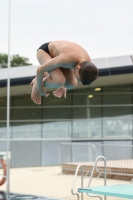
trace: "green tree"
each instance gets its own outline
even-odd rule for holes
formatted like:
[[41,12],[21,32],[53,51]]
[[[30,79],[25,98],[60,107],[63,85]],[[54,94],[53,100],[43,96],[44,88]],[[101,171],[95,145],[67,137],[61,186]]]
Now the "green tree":
[[7,54],[0,54],[0,68],[7,68],[8,58]]
[[18,55],[13,55],[11,58],[11,67],[23,66],[27,65],[31,65],[33,64],[29,63],[29,59],[24,57],[22,57]]
[[[17,67],[22,66],[31,65],[33,64],[29,63],[29,59],[24,57],[22,57],[18,55],[13,55],[12,57],[11,55],[10,63],[11,67]],[[8,64],[8,55],[6,54],[0,54],[0,68],[7,68]]]

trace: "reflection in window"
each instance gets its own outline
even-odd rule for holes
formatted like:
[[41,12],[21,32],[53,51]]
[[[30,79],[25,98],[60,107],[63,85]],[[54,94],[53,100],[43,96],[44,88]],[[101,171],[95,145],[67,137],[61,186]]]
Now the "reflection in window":
[[[0,139],[7,139],[7,125],[5,121],[5,123],[1,122],[0,123]],[[9,134],[11,138],[11,126],[9,129]]]
[[13,123],[12,128],[12,137],[15,138],[40,138],[41,136],[41,124],[39,123],[28,123],[28,125],[25,121],[25,123]]
[[[42,104],[39,106],[35,104],[31,101],[30,95],[23,95],[11,97],[10,121],[11,125],[10,130],[11,138],[36,138],[41,137],[46,138],[75,138],[88,139],[93,138],[95,139],[104,137],[105,138],[111,137],[115,139],[117,137],[132,137],[133,133],[133,95],[131,91],[133,92],[133,86],[129,85],[118,85],[102,87],[98,92],[93,88],[90,87],[86,88],[84,87],[80,89],[68,90],[67,98],[63,98],[59,99],[51,95],[49,98],[42,98]],[[6,98],[1,96],[0,101],[0,138],[6,138]],[[89,98],[89,95],[92,95],[92,98]]]
[[96,137],[101,137],[101,119],[99,118],[100,119],[96,118],[97,119],[93,118],[95,119],[87,119],[77,120],[73,120],[73,138],[89,138],[87,139],[91,138]]
[[53,122],[43,123],[43,138],[71,138],[71,121],[62,121],[58,122]]
[[128,137],[132,137],[132,122],[131,115],[126,115],[128,116],[122,116],[115,118],[117,117],[108,118],[104,118],[103,121],[103,133],[104,137],[109,137],[107,136],[116,137],[123,137],[127,136]]

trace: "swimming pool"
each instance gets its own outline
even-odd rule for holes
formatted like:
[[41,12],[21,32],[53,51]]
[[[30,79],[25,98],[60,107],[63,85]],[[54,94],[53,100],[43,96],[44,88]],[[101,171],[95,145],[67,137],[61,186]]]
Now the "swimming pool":
[[[56,200],[58,199],[48,198],[50,197],[45,197],[33,195],[29,195],[25,194],[27,195],[24,194],[10,193],[10,200],[36,200],[34,199],[39,200]],[[5,192],[1,192],[0,190],[0,200],[7,200],[7,197]]]

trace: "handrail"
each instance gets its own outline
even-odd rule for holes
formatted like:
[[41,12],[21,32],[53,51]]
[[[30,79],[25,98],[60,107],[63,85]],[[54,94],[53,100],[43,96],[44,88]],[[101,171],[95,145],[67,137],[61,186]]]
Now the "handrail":
[[97,165],[98,160],[102,158],[104,161],[104,175],[105,173],[104,180],[104,185],[106,185],[106,158],[103,156],[98,156],[95,161],[94,166],[92,170],[89,182],[87,187],[90,187],[90,184],[95,170]]
[[[98,156],[95,161],[91,174],[88,184],[87,188],[88,187],[90,187],[91,181],[95,170],[97,165],[97,163],[99,159],[103,159],[104,161],[104,185],[106,185],[106,158],[103,156]],[[79,194],[74,192],[74,188],[76,181],[78,173],[80,168],[82,169],[82,172],[83,172],[83,168],[82,168],[83,164],[82,166],[81,164],[77,166],[73,181],[72,183],[71,192],[73,195],[77,195],[77,200],[79,200]],[[81,187],[83,187],[83,173],[81,175]],[[88,196],[93,197],[99,197],[101,200],[101,197],[97,196],[92,196],[88,194]],[[105,199],[106,200],[106,196],[104,197]]]
[[[89,187],[91,183],[91,182],[95,169],[97,169],[97,164],[98,160],[102,158],[104,161],[104,186],[106,186],[106,158],[103,156],[98,156],[95,161],[95,163],[91,174],[89,182],[87,187]],[[91,196],[90,194],[87,194],[88,196],[93,197],[97,197],[101,199],[101,200],[103,199],[99,196],[93,196],[95,195]],[[106,196],[104,196],[104,200],[106,200]]]
[[77,176],[78,173],[80,168],[82,165],[78,165],[76,169],[76,170],[72,184],[71,188],[71,192],[73,195],[77,195],[77,200],[79,200],[79,194],[78,193],[74,193],[74,187],[76,182]]
[[[58,150],[59,159],[58,162],[59,167],[61,164],[61,146],[64,145],[69,145],[73,147],[74,146],[85,146],[92,147],[93,151],[94,151],[95,157],[94,159],[96,159],[97,155],[97,150],[95,145],[91,143],[88,143],[84,144],[80,142],[81,143],[76,142],[78,143],[69,143],[65,142],[67,143],[60,143]],[[72,159],[73,161],[73,158]]]

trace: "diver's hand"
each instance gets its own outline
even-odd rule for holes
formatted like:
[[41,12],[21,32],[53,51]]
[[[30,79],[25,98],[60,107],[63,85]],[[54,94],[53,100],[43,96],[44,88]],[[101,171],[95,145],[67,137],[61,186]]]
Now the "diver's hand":
[[61,98],[63,95],[65,99],[66,97],[67,89],[63,86],[59,87],[55,92],[54,90],[53,94],[55,97],[60,98]]

